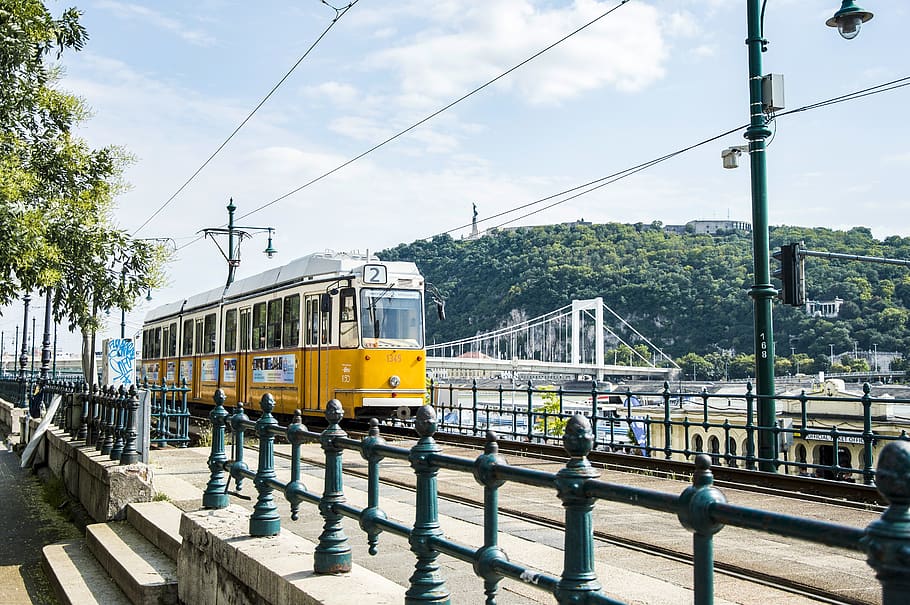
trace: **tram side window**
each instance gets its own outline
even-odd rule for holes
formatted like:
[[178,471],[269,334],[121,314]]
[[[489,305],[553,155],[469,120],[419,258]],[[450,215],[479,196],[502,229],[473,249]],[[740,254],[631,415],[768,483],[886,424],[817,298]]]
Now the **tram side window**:
[[161,328],[154,328],[153,342],[153,346],[152,357],[157,358],[161,357]]
[[192,319],[188,319],[183,321],[183,334],[182,355],[193,355],[194,327],[194,323]]
[[204,345],[204,318],[200,318],[195,320],[195,344],[194,351],[197,355],[203,353]]
[[322,344],[330,344],[332,341],[332,299],[328,294],[324,294],[321,299],[322,300],[321,309],[321,334]]
[[299,344],[300,302],[300,294],[295,294],[284,298],[283,313],[283,325],[282,329],[284,346],[287,348],[292,347],[297,347]]
[[268,302],[266,338],[268,348],[280,348],[282,339],[281,328],[282,330],[282,299],[276,299]]
[[351,288],[346,288],[341,291],[340,318],[340,346],[346,348],[355,348],[359,345],[357,328],[356,301],[355,289]]
[[167,340],[167,356],[174,357],[177,355],[177,322],[171,322],[169,329],[169,336]]
[[224,348],[225,352],[232,352],[236,351],[237,337],[237,309],[232,309],[225,312],[224,343]]
[[257,303],[253,306],[252,327],[252,348],[255,350],[260,350],[265,348],[266,344],[266,302]]
[[214,312],[205,316],[204,321],[204,352],[208,354],[214,353],[216,349],[217,323],[217,316]]
[[315,346],[318,342],[319,301],[319,296],[307,297],[305,304],[306,313],[305,344]]
[[251,308],[245,308],[240,310],[240,349],[245,351],[250,350],[251,338]]
[[148,345],[149,343],[149,330],[145,329],[147,330],[143,330],[142,337],[142,358],[150,358]]
[[162,352],[163,356],[167,356],[167,347],[169,342],[170,336],[170,329],[168,325],[163,328],[162,341]]

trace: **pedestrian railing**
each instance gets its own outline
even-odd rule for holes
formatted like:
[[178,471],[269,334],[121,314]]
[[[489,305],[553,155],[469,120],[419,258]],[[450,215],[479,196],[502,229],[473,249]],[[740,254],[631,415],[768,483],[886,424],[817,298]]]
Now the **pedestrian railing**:
[[190,415],[187,398],[190,390],[185,379],[179,387],[175,382],[169,386],[164,382],[157,384],[151,383],[146,380],[142,383],[142,389],[148,390],[150,395],[151,416],[150,443],[154,445],[173,445],[185,447],[189,444],[189,423]]
[[54,424],[75,440],[84,441],[86,446],[94,446],[97,451],[124,465],[139,462],[140,455],[137,449],[140,404],[137,389],[133,386],[128,390],[123,387],[116,388],[112,386],[100,388],[96,385],[90,390],[84,382],[78,389],[74,383],[50,382],[44,386],[45,393],[51,397],[59,395],[61,399],[53,419]]
[[[707,453],[715,464],[751,469],[771,467],[786,473],[873,484],[875,457],[887,442],[909,439],[910,420],[896,413],[891,418],[881,417],[879,406],[894,409],[910,405],[910,399],[872,397],[869,383],[862,386],[863,394],[858,396],[811,394],[775,395],[778,423],[769,427],[758,426],[756,413],[761,401],[769,398],[756,394],[748,382],[743,393],[673,392],[668,382],[652,392],[603,390],[592,380],[590,389],[576,390],[535,385],[530,382],[522,386],[479,386],[476,380],[465,386],[430,384],[431,402],[440,413],[439,431],[482,436],[489,429],[504,439],[542,443],[559,443],[567,419],[579,413],[589,418],[595,438],[595,449],[669,459],[691,460],[699,453]],[[820,414],[809,411],[812,405],[846,408],[854,422],[844,422],[844,416],[827,411]],[[764,433],[777,447],[763,455],[756,446]],[[819,444],[827,450],[828,459],[811,454],[820,449]]]
[[[224,408],[225,394],[218,389],[210,417],[214,428],[209,465],[211,476],[203,496],[204,508],[223,508],[229,505],[228,486],[232,478],[239,492],[245,479],[252,479],[258,495],[248,526],[251,536],[273,536],[280,531],[280,520],[273,492],[281,492],[290,504],[292,520],[298,519],[302,502],[316,505],[325,522],[314,555],[314,571],[323,575],[350,571],[353,554],[341,522],[344,517],[356,519],[367,536],[371,556],[377,554],[380,534],[384,531],[407,538],[416,559],[405,604],[449,604],[450,592],[436,562],[440,554],[470,563],[482,581],[487,605],[495,605],[500,582],[509,577],[553,594],[559,604],[620,604],[604,594],[594,571],[593,507],[598,501],[619,502],[676,515],[683,526],[693,534],[694,565],[693,570],[694,604],[710,605],[714,597],[714,536],[726,525],[864,552],[882,585],[883,605],[905,604],[910,577],[910,443],[896,440],[881,450],[876,477],[879,490],[890,504],[880,519],[863,529],[728,504],[722,492],[713,486],[710,456],[696,454],[692,485],[676,495],[600,481],[587,457],[594,445],[593,423],[581,414],[567,418],[562,439],[570,460],[556,473],[508,465],[499,453],[496,436],[488,430],[484,453],[475,459],[445,455],[434,439],[438,424],[435,408],[426,405],[418,411],[414,424],[419,440],[411,449],[387,445],[380,435],[378,422],[372,420],[369,434],[361,440],[350,439],[338,424],[344,414],[340,403],[333,399],[324,407],[328,426],[321,434],[307,430],[298,411],[288,427],[281,426],[273,416],[274,400],[268,393],[261,400],[262,415],[255,422],[249,419],[241,402],[232,415]],[[507,482],[554,489],[565,511],[564,562],[560,577],[512,562],[498,544],[498,489]],[[444,537],[438,518],[437,475],[441,468],[471,474],[484,489],[484,544],[460,544]],[[380,461],[385,458],[409,461],[416,475],[415,522],[411,527],[389,518],[380,506]],[[368,506],[362,509],[346,503],[341,459],[345,450],[353,450],[368,461]],[[306,442],[320,443],[326,457],[322,495],[310,490],[301,482],[300,447]],[[290,481],[280,481],[274,468],[274,438],[282,437],[291,444]],[[244,435],[254,430],[259,440],[258,466],[254,473],[244,460]],[[228,427],[234,432],[231,460],[226,453],[225,434]]]
[[[128,444],[128,440],[138,438],[140,428],[149,432],[149,444],[158,446],[167,445],[186,447],[189,442],[189,413],[187,405],[188,386],[145,384],[141,389],[109,386],[101,387],[94,385],[90,390],[87,384],[58,381],[48,381],[43,388],[47,403],[53,395],[61,395],[61,401],[55,413],[53,421],[59,428],[67,432],[73,439],[83,441],[105,455],[110,455],[112,460],[121,460],[125,465],[135,462],[137,443]],[[147,424],[140,421],[140,405],[150,406],[150,420]],[[149,393],[147,399],[140,397],[146,389]]]

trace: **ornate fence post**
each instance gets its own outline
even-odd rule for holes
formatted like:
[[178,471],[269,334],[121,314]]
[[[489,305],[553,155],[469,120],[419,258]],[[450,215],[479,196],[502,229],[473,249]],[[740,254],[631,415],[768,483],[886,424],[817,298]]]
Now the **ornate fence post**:
[[280,533],[280,519],[272,493],[274,489],[270,483],[277,479],[274,467],[274,436],[270,430],[278,424],[271,413],[274,408],[275,402],[271,394],[267,393],[262,396],[260,403],[262,414],[256,424],[256,430],[259,437],[259,461],[254,483],[258,491],[258,498],[251,516],[249,526],[251,536],[270,536]]
[[184,376],[181,384],[180,391],[180,405],[179,409],[180,419],[179,438],[182,440],[179,447],[188,447],[189,439],[189,413],[187,401],[187,397],[188,389],[186,379]]
[[713,486],[713,475],[710,469],[711,459],[707,454],[698,454],[695,459],[695,471],[692,479],[693,485],[684,490],[680,498],[680,508],[677,515],[681,524],[693,534],[694,576],[694,605],[712,605],[714,601],[714,568],[713,535],[722,529],[723,525],[712,521],[709,510],[714,503],[726,503],[725,496]]
[[487,605],[495,605],[495,599],[502,576],[493,568],[497,561],[508,561],[508,557],[498,546],[498,490],[505,482],[495,478],[495,466],[507,463],[499,453],[496,436],[491,430],[486,433],[486,443],[484,453],[475,460],[473,473],[476,481],[484,486],[484,546],[478,551],[478,558],[474,565],[474,572],[484,579],[484,589]]
[[124,443],[123,450],[120,457],[120,465],[126,465],[133,464],[139,462],[139,453],[137,449],[138,429],[138,420],[139,400],[136,386],[131,384],[125,401],[126,409],[126,427],[124,433]]
[[882,587],[882,605],[897,605],[907,602],[907,596],[910,592],[910,442],[896,441],[885,446],[880,452],[876,475],[876,484],[880,492],[890,504],[879,520],[872,522],[866,530],[866,535],[863,539],[866,550],[868,564],[874,569]]
[[296,409],[292,421],[287,430],[287,438],[292,447],[291,454],[291,480],[286,487],[285,495],[290,504],[291,519],[295,521],[299,519],[299,507],[302,502],[307,491],[305,486],[300,479],[301,472],[300,455],[301,444],[306,440],[307,427],[302,423],[301,409]]
[[339,400],[333,399],[326,404],[325,413],[328,425],[319,438],[325,457],[324,492],[319,504],[319,510],[325,521],[324,526],[314,553],[314,572],[324,574],[334,574],[348,572],[352,569],[352,552],[341,522],[342,516],[334,510],[335,505],[345,502],[343,491],[342,448],[335,444],[335,439],[348,436],[338,424],[343,417],[343,409]]
[[113,386],[106,389],[102,390],[102,395],[104,419],[104,438],[101,444],[101,455],[109,455],[114,443],[114,429],[116,422],[116,408],[114,404]]
[[127,400],[125,387],[121,385],[113,396],[114,414],[114,441],[111,448],[110,457],[111,460],[119,460],[124,448],[124,437],[126,421],[126,410]]
[[601,590],[594,571],[593,525],[592,513],[595,499],[585,493],[585,481],[599,476],[586,457],[593,448],[594,438],[589,420],[582,415],[575,415],[567,421],[563,439],[565,449],[571,458],[557,474],[556,485],[559,497],[562,501],[565,511],[564,569],[555,593],[558,603],[565,605],[587,602],[587,595]]
[[433,438],[437,426],[437,420],[434,408],[423,405],[416,414],[415,428],[420,438],[415,446],[411,449],[409,457],[411,465],[416,474],[416,501],[415,524],[409,540],[412,552],[417,556],[415,570],[410,579],[410,585],[405,596],[405,605],[412,605],[428,603],[435,605],[448,605],[450,601],[450,594],[437,564],[438,553],[429,542],[442,534],[438,519],[437,480],[438,469],[429,462],[429,456],[442,451]]
[[363,512],[360,519],[360,527],[367,535],[370,555],[376,555],[379,538],[382,529],[377,525],[376,521],[387,519],[387,515],[379,506],[379,466],[383,456],[377,449],[386,443],[379,433],[379,424],[377,418],[371,418],[368,435],[364,437],[362,441],[361,456],[368,461],[368,506]]
[[76,439],[84,442],[88,445],[89,426],[91,422],[91,416],[92,410],[91,405],[91,401],[86,383],[83,382],[81,387],[79,396],[82,408],[81,421],[76,435]]
[[233,438],[233,461],[230,471],[231,476],[235,481],[237,492],[241,491],[244,478],[243,471],[249,470],[244,460],[245,422],[249,422],[249,419],[245,413],[243,403],[238,401],[235,412],[230,418],[230,424],[232,428]]
[[229,498],[226,492],[228,481],[224,468],[224,464],[227,460],[225,449],[225,429],[228,413],[223,405],[226,399],[223,389],[216,389],[213,398],[215,405],[209,416],[212,422],[212,441],[211,452],[208,463],[211,475],[203,495],[202,505],[205,509],[217,509],[226,508],[229,503]]

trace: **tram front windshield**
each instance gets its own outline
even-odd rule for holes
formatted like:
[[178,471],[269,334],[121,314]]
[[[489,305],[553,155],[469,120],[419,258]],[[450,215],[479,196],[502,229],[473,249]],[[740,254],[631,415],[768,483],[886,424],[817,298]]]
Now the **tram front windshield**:
[[423,347],[423,309],[421,292],[411,290],[373,289],[362,289],[361,294],[361,333],[363,346],[367,348],[403,348],[418,349]]

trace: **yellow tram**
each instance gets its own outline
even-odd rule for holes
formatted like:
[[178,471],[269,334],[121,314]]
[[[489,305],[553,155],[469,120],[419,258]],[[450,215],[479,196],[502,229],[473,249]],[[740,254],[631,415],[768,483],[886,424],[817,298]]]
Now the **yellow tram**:
[[263,393],[271,393],[276,401],[276,413],[291,414],[298,408],[306,415],[322,415],[326,401],[337,398],[343,405],[346,418],[409,416],[425,401],[424,280],[413,262],[383,262],[374,256],[339,253],[307,255],[288,264],[185,299],[149,311],[143,327],[141,378],[157,384],[187,381],[190,401],[212,405],[215,389],[223,389],[229,406],[239,401],[255,410]]

